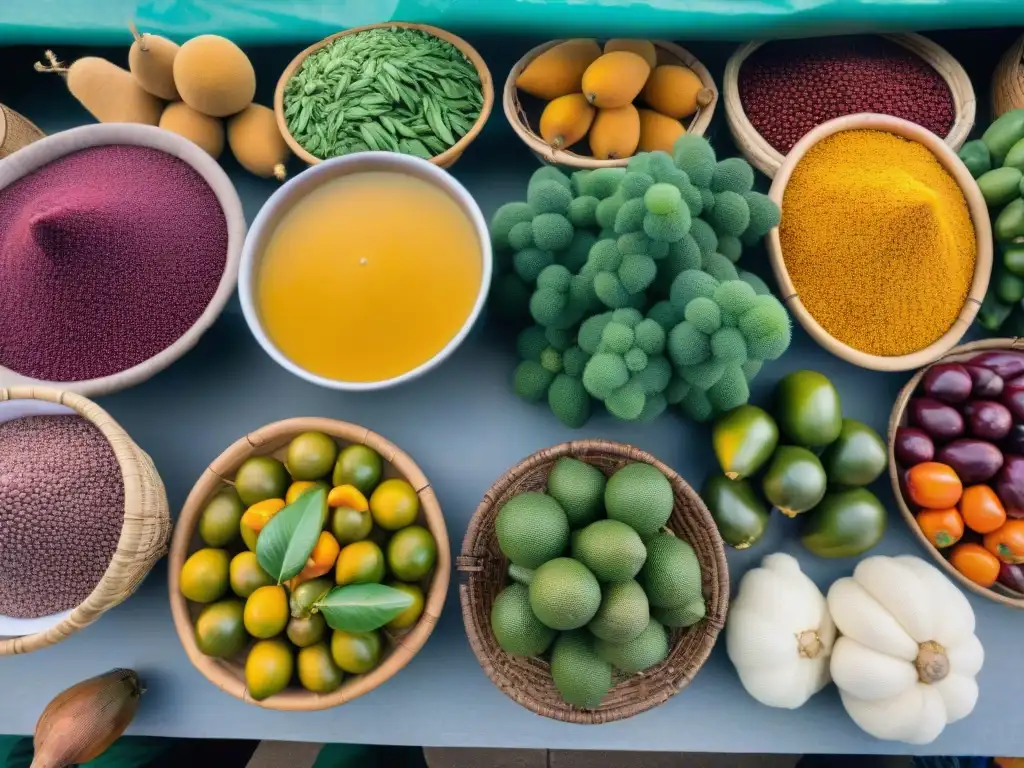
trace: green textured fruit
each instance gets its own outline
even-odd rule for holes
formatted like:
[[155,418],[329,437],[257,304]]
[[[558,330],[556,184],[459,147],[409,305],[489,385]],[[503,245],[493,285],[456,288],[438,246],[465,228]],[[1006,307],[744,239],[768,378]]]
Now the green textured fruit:
[[[1024,172],[1024,137],[1015,143],[1006,154],[1003,163],[1003,167],[1010,167],[1015,168]],[[967,148],[967,144],[965,144],[960,154],[963,160],[963,150]],[[969,171],[972,168],[965,159],[965,164],[968,164]],[[968,144],[973,144],[977,142],[968,142]]]
[[1002,167],[988,171],[977,179],[977,183],[986,203],[990,208],[1004,205],[1019,197],[1019,188],[1023,175],[1019,169],[1011,167]]
[[296,436],[288,445],[285,464],[293,479],[297,481],[309,481],[323,477],[331,473],[339,452],[337,444],[331,437],[321,432],[310,431]]
[[297,671],[300,684],[306,689],[314,693],[325,694],[333,692],[341,686],[345,674],[334,662],[326,642],[319,642],[310,646],[301,648],[298,653],[297,662]]
[[333,660],[342,670],[351,674],[364,674],[375,668],[380,661],[382,654],[382,644],[379,632],[373,631],[362,633],[351,633],[339,630],[335,630],[332,635],[331,642],[331,652]]
[[284,499],[290,482],[288,473],[281,461],[269,456],[254,456],[245,460],[235,474],[235,488],[243,504],[248,507],[261,501],[274,498]]
[[609,518],[621,521],[632,527],[645,540],[659,531],[671,517],[674,501],[672,487],[665,475],[654,466],[639,461],[625,465],[608,480],[604,495],[605,507]]
[[600,608],[587,627],[595,637],[611,642],[620,643],[634,640],[647,626],[650,616],[649,602],[643,589],[635,580],[625,582],[614,584],[607,584],[602,587],[602,599]]
[[691,545],[669,533],[660,533],[647,542],[648,556],[639,578],[651,605],[655,607],[675,607],[689,602],[701,595],[701,573],[698,559]]
[[713,518],[724,541],[735,549],[746,549],[759,540],[766,530],[770,514],[748,480],[733,480],[717,473],[708,477],[702,490],[701,495]]
[[335,586],[334,580],[328,577],[321,577],[301,583],[293,589],[289,598],[289,609],[291,617],[300,618],[305,618],[311,615],[313,606],[316,602]]
[[294,669],[294,656],[287,642],[280,639],[269,639],[257,642],[250,651],[245,664],[244,674],[249,695],[258,702],[284,690],[290,682]]
[[699,598],[676,608],[656,608],[652,613],[653,617],[665,626],[679,628],[692,626],[704,618],[706,614],[706,605],[703,598]]
[[594,649],[597,656],[623,672],[629,674],[639,673],[661,662],[667,657],[669,649],[668,635],[664,627],[656,620],[652,618],[640,634],[632,640],[624,643],[612,643],[599,639],[595,641]]
[[820,504],[802,517],[801,543],[811,552],[822,557],[855,557],[865,552],[880,542],[886,527],[886,510],[871,492],[863,488],[853,488],[827,494]]
[[630,526],[617,520],[603,519],[592,523],[575,534],[572,539],[572,556],[584,564],[601,582],[622,582],[631,580],[638,574],[646,558],[646,549],[638,533]]
[[570,529],[568,518],[559,504],[549,495],[531,491],[512,497],[499,511],[494,525],[500,549],[511,562],[522,567],[533,569],[563,553],[568,545]]
[[542,624],[533,613],[530,605],[528,588],[521,584],[512,584],[504,589],[495,599],[491,613],[491,627],[498,645],[508,653],[521,656],[537,656],[545,652],[556,636],[556,631]]
[[203,510],[197,528],[200,536],[209,547],[224,547],[235,541],[239,536],[239,527],[241,518],[245,508],[234,487],[227,487],[218,492],[207,504]]
[[303,648],[317,643],[325,638],[327,631],[326,621],[321,614],[317,613],[304,618],[291,618],[286,627],[286,636],[296,647]]
[[596,577],[582,564],[570,558],[561,557],[546,562],[537,569],[528,588],[531,608],[538,619],[548,627],[558,630],[569,630],[584,626],[594,617],[601,604],[601,589]]
[[227,599],[204,606],[196,621],[195,634],[197,646],[203,654],[218,658],[230,658],[242,651],[249,639],[244,627],[243,618],[244,607],[241,601],[233,599]]
[[842,425],[842,410],[839,396],[833,384],[822,374],[816,371],[802,370],[788,374],[777,383],[775,395],[775,413],[778,425],[782,432],[798,445],[809,448],[818,448],[826,446],[838,438]]
[[383,462],[381,456],[374,450],[366,446],[358,444],[352,444],[341,450],[337,457],[332,476],[332,482],[335,487],[346,484],[354,486],[368,497],[380,481],[383,470]]
[[[982,140],[976,140],[965,143],[958,154],[975,180],[992,168],[992,159],[988,148]],[[1010,153],[1005,160],[1010,161]]]
[[571,528],[575,529],[584,527],[601,516],[606,479],[605,475],[597,468],[580,460],[568,457],[560,457],[549,474],[547,488],[548,492],[561,506],[568,518]]
[[1009,243],[1020,237],[1024,237],[1024,199],[1016,199],[1007,205],[999,214],[994,222],[993,229],[997,240],[1003,243]]
[[797,446],[780,446],[775,452],[762,481],[762,487],[765,497],[784,514],[789,517],[793,517],[810,509],[819,503],[825,494],[827,483],[826,474],[817,456],[807,449]]
[[612,685],[612,666],[595,655],[593,641],[584,631],[564,633],[557,638],[552,651],[550,667],[553,682],[563,699],[570,705],[585,709],[597,708]]
[[821,460],[830,484],[845,486],[865,486],[875,481],[887,467],[888,459],[886,446],[877,432],[867,425],[852,419],[843,419],[841,432],[837,440],[828,447],[822,455]]
[[989,149],[994,167],[1001,166],[1005,158],[1014,145],[1024,137],[1024,109],[1015,109],[1005,113],[993,122],[982,135],[981,140]]
[[524,568],[510,563],[508,570],[509,577],[515,582],[527,586],[532,582],[535,571],[531,569]]
[[768,413],[760,408],[748,404],[734,408],[717,420],[712,429],[712,443],[718,462],[726,476],[731,479],[743,479],[756,473],[770,458],[778,443],[779,431],[776,423]]

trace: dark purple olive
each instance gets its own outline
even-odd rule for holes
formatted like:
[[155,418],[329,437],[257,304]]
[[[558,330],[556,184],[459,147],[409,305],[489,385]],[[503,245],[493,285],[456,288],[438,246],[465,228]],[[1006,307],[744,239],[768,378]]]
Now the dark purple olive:
[[1007,381],[999,400],[1007,407],[1016,421],[1024,421],[1024,383],[1014,383]]
[[936,441],[944,442],[960,436],[964,431],[964,423],[963,418],[959,412],[950,406],[930,398],[913,398],[910,402],[910,414],[911,422],[925,431]]
[[973,383],[970,375],[962,365],[955,363],[940,363],[933,366],[927,370],[923,379],[922,386],[925,395],[940,401],[951,404],[960,403],[968,399],[972,391]]
[[998,580],[1004,586],[1019,593],[1024,593],[1024,566],[1004,563],[1000,561],[1000,570]]
[[1024,354],[1015,351],[997,350],[982,353],[972,358],[969,362],[973,365],[988,368],[1004,379],[1015,377],[1024,373]]
[[998,441],[1006,436],[1013,425],[1013,418],[1008,408],[1001,403],[983,400],[977,400],[966,403],[963,414],[967,421],[968,431],[974,436],[980,439]]
[[1003,392],[1003,379],[993,371],[987,368],[973,365],[964,365],[965,369],[972,378],[973,386],[972,393],[974,397],[989,399],[998,397]]
[[977,484],[986,481],[995,476],[1003,465],[1003,455],[993,444],[978,440],[959,439],[945,446],[937,453],[936,461],[950,466],[960,478],[964,486]]
[[996,479],[995,490],[1009,517],[1018,518],[1024,518],[1024,457],[1017,455],[1005,455],[1003,466]]
[[1020,423],[1016,423],[1012,426],[1008,435],[1001,441],[1001,445],[1005,454],[1011,454],[1024,455],[1024,424]]
[[909,427],[899,427],[896,432],[894,443],[894,451],[897,462],[903,467],[908,468],[924,462],[932,461],[935,453],[934,445],[927,433],[920,429]]

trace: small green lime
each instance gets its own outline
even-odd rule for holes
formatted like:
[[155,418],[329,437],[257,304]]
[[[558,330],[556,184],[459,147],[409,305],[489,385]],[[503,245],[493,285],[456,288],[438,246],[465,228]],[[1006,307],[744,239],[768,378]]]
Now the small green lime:
[[273,639],[256,642],[250,651],[245,664],[245,679],[250,696],[257,701],[265,699],[285,689],[291,680],[295,664],[292,651],[287,642],[281,639]]
[[308,617],[312,612],[312,607],[314,603],[334,586],[333,580],[328,577],[323,577],[304,582],[293,589],[289,599],[289,608],[292,617],[301,618]]
[[291,618],[286,629],[286,635],[291,642],[298,647],[303,648],[320,642],[326,634],[326,623],[322,615],[318,613],[304,618]]
[[224,549],[205,548],[196,551],[185,561],[180,574],[180,589],[183,596],[192,601],[200,603],[210,603],[220,599],[229,589],[229,555]]
[[198,532],[205,543],[212,547],[224,547],[236,540],[239,534],[239,522],[244,511],[244,506],[235,489],[229,486],[218,492],[207,504],[201,514],[198,526]]
[[243,551],[231,559],[229,571],[231,589],[236,595],[242,598],[247,598],[259,587],[271,585],[275,583],[271,576],[259,565],[256,554],[251,551]]
[[295,481],[312,481],[330,474],[338,455],[338,446],[332,438],[321,432],[306,432],[295,437],[288,446],[285,464]]
[[368,672],[378,665],[381,657],[382,647],[380,636],[376,631],[364,633],[350,633],[339,630],[334,630],[331,641],[331,654],[336,664],[343,670],[351,674],[362,674]]
[[434,567],[437,555],[436,543],[428,530],[422,526],[414,525],[398,531],[393,535],[387,546],[387,560],[388,568],[395,577],[404,582],[414,582],[426,576]]
[[334,486],[349,484],[354,486],[364,494],[368,496],[380,481],[383,469],[382,457],[374,450],[366,446],[358,444],[351,444],[340,451],[333,471],[332,482]]
[[413,600],[411,605],[386,625],[389,629],[402,630],[410,628],[418,621],[424,610],[424,592],[418,585],[392,581],[387,585],[411,596]]
[[236,599],[228,599],[212,603],[203,608],[196,621],[195,630],[196,643],[200,651],[206,655],[219,658],[230,658],[242,651],[248,641],[248,637],[243,622],[243,603]]
[[373,529],[373,518],[368,510],[362,511],[345,507],[339,507],[332,510],[331,529],[336,539],[342,545],[365,539]]
[[236,472],[235,481],[235,488],[243,504],[247,507],[267,499],[284,498],[290,481],[287,470],[281,462],[269,456],[254,456],[245,460]]
[[326,642],[319,642],[308,647],[304,647],[298,652],[297,667],[299,680],[302,686],[311,692],[323,694],[330,693],[339,688],[343,680],[344,675],[342,671],[335,663]]

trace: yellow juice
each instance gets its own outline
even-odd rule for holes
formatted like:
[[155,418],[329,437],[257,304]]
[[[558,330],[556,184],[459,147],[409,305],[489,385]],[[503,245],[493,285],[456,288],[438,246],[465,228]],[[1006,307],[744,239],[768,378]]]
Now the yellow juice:
[[352,382],[382,381],[408,372],[431,359],[458,333],[473,309],[480,287],[482,271],[481,247],[473,223],[454,200],[441,189],[420,178],[395,172],[376,171],[355,174],[330,181],[296,202],[282,218],[267,243],[257,281],[258,308],[265,332],[282,353],[297,365],[323,377]]

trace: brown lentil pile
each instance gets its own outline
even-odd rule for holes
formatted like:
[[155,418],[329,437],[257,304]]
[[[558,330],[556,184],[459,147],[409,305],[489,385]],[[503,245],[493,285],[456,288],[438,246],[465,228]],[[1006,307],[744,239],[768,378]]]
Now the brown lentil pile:
[[942,76],[923,59],[898,44],[879,36],[866,35],[770,42],[755,50],[742,64],[739,74],[739,91],[744,110],[753,127],[774,148],[784,155],[814,127],[840,116],[867,112],[891,115],[919,124],[941,137],[948,135],[954,123],[955,111],[952,95]]
[[38,618],[71,609],[83,601],[100,580],[116,550],[124,516],[124,488],[118,462],[105,436],[87,420],[78,416],[33,416],[0,423],[0,614],[17,618]]

